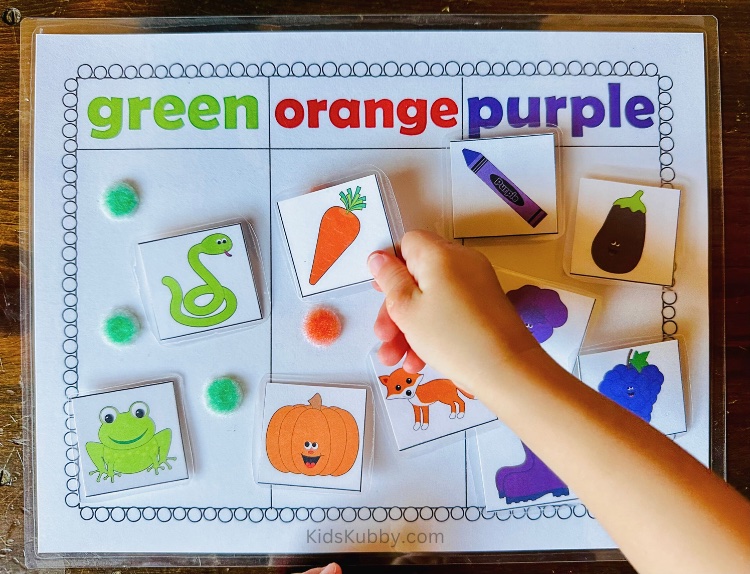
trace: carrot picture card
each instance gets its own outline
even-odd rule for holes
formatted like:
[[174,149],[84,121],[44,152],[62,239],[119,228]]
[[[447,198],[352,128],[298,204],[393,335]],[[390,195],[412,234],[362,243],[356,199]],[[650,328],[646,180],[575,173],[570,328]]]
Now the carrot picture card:
[[629,346],[601,352],[583,353],[579,356],[580,376],[583,382],[637,415],[665,434],[675,434],[686,432],[686,410],[682,367],[678,339],[654,343]]
[[263,420],[258,460],[257,479],[259,483],[290,486],[357,491],[362,489],[364,451],[366,427],[367,391],[365,387],[347,387],[267,382],[263,402]]
[[556,362],[569,371],[573,370],[581,346],[597,299],[592,296],[580,294],[534,278],[496,267],[496,273],[503,289],[526,326],[540,344]]
[[378,177],[373,174],[277,202],[283,235],[288,245],[293,272],[302,298],[344,287],[366,283],[372,279],[366,264],[368,255],[377,249],[395,252],[394,238],[389,223]]
[[187,335],[235,326],[248,325],[262,318],[261,301],[250,257],[251,242],[241,224],[206,229],[139,243],[140,255],[143,269],[142,273],[156,326],[158,339],[162,341],[176,340]]
[[450,142],[454,237],[459,238],[554,234],[558,233],[558,204],[557,167],[554,134],[548,133]]
[[72,400],[78,442],[80,477],[83,495],[87,497],[132,490],[137,488],[186,480],[189,475],[173,381],[166,381],[120,390],[108,391],[79,397]]
[[580,182],[570,265],[570,273],[575,276],[584,276],[663,285],[671,285],[673,277],[680,198],[680,190],[669,187],[654,187],[610,181],[582,178]]
[[376,390],[380,395],[382,406],[391,428],[398,450],[402,451],[452,435],[497,419],[495,415],[490,411],[469,392],[459,387],[452,381],[442,376],[428,366],[416,373],[405,370],[400,363],[391,367],[383,365],[377,358],[377,353],[373,352],[369,357],[377,381]]

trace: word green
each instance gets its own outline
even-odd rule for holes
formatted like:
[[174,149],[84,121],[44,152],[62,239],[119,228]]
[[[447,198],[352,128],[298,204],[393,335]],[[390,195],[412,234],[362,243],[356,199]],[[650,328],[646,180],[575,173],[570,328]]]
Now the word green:
[[[170,291],[171,296],[170,309],[170,314],[175,321],[183,325],[191,327],[209,327],[217,325],[229,319],[235,312],[237,308],[237,300],[235,294],[229,289],[223,286],[205,266],[200,260],[199,255],[203,253],[210,255],[217,255],[224,254],[231,257],[230,251],[233,245],[231,239],[223,234],[211,234],[188,250],[188,263],[192,269],[205,283],[191,289],[183,296],[181,285],[172,277],[168,276],[162,277],[162,282]],[[203,305],[198,305],[195,300],[206,295],[210,295],[211,299]],[[183,306],[189,315],[182,311]],[[223,309],[217,313],[223,304]]]
[[[169,95],[162,96],[152,104],[152,97],[137,97],[127,98],[127,105],[122,97],[97,97],[91,100],[88,107],[88,118],[92,125],[91,137],[98,139],[112,139],[119,135],[124,127],[133,131],[141,130],[144,123],[144,112],[148,112],[146,118],[152,118],[155,125],[162,129],[171,131],[182,129],[186,124],[184,117],[186,113],[190,125],[199,130],[213,130],[222,125],[218,117],[223,113],[219,100],[209,94],[195,96],[187,105],[179,96]],[[254,96],[246,95],[241,97],[231,96],[224,97],[223,125],[226,130],[238,130],[238,117],[240,108],[244,109],[245,129],[258,129],[258,101]]]

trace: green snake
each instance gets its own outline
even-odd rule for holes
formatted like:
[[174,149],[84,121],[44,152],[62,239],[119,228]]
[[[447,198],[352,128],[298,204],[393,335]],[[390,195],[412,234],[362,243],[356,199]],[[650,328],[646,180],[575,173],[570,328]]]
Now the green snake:
[[[191,289],[183,296],[181,285],[171,276],[162,277],[162,283],[171,291],[170,314],[174,320],[183,325],[191,327],[209,327],[217,325],[229,319],[235,312],[237,308],[237,300],[235,294],[229,289],[223,286],[205,266],[200,260],[199,255],[203,253],[210,255],[217,255],[224,254],[231,257],[230,251],[233,245],[231,239],[224,234],[217,233],[209,235],[200,242],[189,249],[187,260],[192,269],[205,283]],[[203,295],[211,295],[209,302],[203,305],[197,305],[196,300]],[[183,313],[183,305],[185,310],[191,315]],[[217,313],[223,304],[223,309]]]

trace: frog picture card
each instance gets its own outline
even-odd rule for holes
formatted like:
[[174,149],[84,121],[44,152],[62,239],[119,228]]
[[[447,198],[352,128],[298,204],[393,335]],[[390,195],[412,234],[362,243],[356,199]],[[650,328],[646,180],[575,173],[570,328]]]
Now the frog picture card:
[[577,277],[592,277],[661,285],[671,285],[673,280],[680,194],[680,190],[667,187],[653,187],[634,184],[583,178],[580,183],[570,264],[570,274]]
[[662,432],[669,435],[681,433],[687,431],[683,379],[680,352],[678,340],[668,340],[655,343],[629,346],[603,352],[583,353],[579,356],[580,376],[582,381],[642,418]]
[[566,370],[573,371],[596,301],[594,297],[574,292],[543,281],[507,270],[496,268],[496,273],[503,289],[526,325],[535,338],[552,358]]
[[552,133],[470,140],[450,142],[451,176],[453,211],[454,238],[526,236],[558,233],[558,196],[555,137]]
[[545,504],[556,504],[576,499],[576,495],[568,487],[544,462],[507,427],[501,424],[497,428],[476,433],[482,488],[486,510],[493,511],[525,506]]
[[395,252],[394,239],[386,213],[386,208],[377,176],[373,174],[294,197],[282,200],[277,203],[282,232],[287,244],[294,275],[302,298],[348,286],[366,283],[373,279],[367,267],[367,257],[375,250]]
[[237,326],[248,325],[262,319],[261,301],[250,254],[251,244],[241,223],[206,229],[139,243],[142,272],[146,285],[146,298],[150,303],[157,332],[155,334],[160,341],[173,341],[192,334]]
[[266,385],[262,408],[262,427],[258,438],[256,478],[259,483],[288,486],[354,491],[362,491],[364,462],[369,455],[365,449],[367,429],[367,388],[277,382],[269,381]]
[[376,352],[371,352],[370,357],[371,364],[376,380],[375,385],[381,399],[381,403],[399,451],[403,451],[461,433],[466,430],[497,420],[496,416],[471,394],[453,383],[428,366],[417,373],[406,372],[401,363],[391,367],[383,365],[378,359]]
[[166,381],[131,388],[101,392],[72,399],[78,448],[81,495],[86,497],[123,492],[138,488],[182,481],[189,478],[185,438],[177,405],[174,382]]

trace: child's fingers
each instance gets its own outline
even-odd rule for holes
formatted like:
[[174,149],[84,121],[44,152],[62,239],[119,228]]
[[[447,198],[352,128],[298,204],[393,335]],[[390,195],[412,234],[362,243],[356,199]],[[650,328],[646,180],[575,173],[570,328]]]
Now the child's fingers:
[[427,364],[410,348],[408,348],[405,359],[403,365],[404,370],[412,373],[416,373],[422,370]]
[[394,365],[400,361],[409,350],[409,346],[403,334],[398,334],[393,340],[382,343],[378,351],[378,357],[381,363],[388,366]]
[[376,250],[368,259],[368,267],[374,278],[386,296],[386,302],[392,319],[398,319],[393,315],[400,314],[404,306],[409,304],[414,294],[419,292],[419,288],[403,262],[391,254]]
[[388,313],[388,312],[384,303],[380,308],[374,324],[374,332],[378,339],[385,342],[393,340],[393,339],[402,332],[393,321]]

